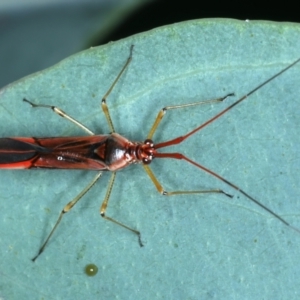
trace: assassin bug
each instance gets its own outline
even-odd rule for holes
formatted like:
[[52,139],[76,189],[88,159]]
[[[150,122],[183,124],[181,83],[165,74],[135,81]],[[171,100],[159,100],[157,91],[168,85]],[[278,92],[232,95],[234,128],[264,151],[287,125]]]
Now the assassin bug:
[[284,224],[300,233],[299,229],[293,226],[273,211],[238,187],[224,178],[180,153],[161,153],[157,151],[168,146],[179,144],[226,113],[268,83],[298,63],[300,58],[262,83],[207,121],[184,135],[167,141],[156,144],[151,140],[165,114],[169,110],[195,106],[215,102],[221,102],[234,94],[229,94],[221,98],[211,100],[180,105],[168,106],[160,110],[148,135],[144,142],[133,142],[116,133],[110,115],[106,100],[132,59],[133,46],[131,46],[128,59],[109,89],[102,99],[101,106],[108,123],[111,133],[106,135],[95,135],[92,131],[57,107],[49,105],[35,104],[26,99],[22,99],[34,108],[41,107],[51,109],[60,116],[67,119],[86,132],[91,136],[75,137],[32,138],[26,137],[0,138],[0,168],[13,169],[47,168],[97,170],[97,174],[91,182],[83,189],[81,193],[66,205],[61,212],[54,226],[45,241],[32,261],[36,260],[43,251],[63,217],[92,187],[102,175],[102,171],[111,171],[112,173],[105,197],[100,209],[100,215],[104,218],[117,224],[136,234],[140,245],[143,247],[140,232],[106,215],[106,211],[116,175],[116,171],[123,169],[131,164],[141,163],[159,193],[168,196],[183,194],[220,193],[228,197],[233,197],[220,189],[209,190],[179,191],[166,192],[148,165],[156,158],[163,158],[182,159],[222,181],[268,212]]

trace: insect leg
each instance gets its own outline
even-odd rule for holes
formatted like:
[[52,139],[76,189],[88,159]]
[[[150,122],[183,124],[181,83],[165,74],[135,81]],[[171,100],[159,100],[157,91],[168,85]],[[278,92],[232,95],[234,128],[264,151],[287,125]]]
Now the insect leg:
[[66,205],[60,213],[60,214],[55,224],[47,238],[39,250],[38,253],[32,260],[34,262],[38,257],[44,250],[54,232],[58,226],[64,214],[70,211],[81,198],[87,193],[98,180],[102,175],[102,172],[99,172],[89,184],[71,201]]
[[[260,84],[239,99],[234,102],[226,108],[202,124],[191,131],[184,135],[168,141],[159,143],[155,145],[155,149],[163,148],[169,146],[179,144],[194,134],[210,124],[228,112],[243,101],[245,101],[249,96],[253,94],[267,84],[291,68],[295,65],[300,62],[300,58],[295,61],[277,73]],[[150,138],[156,130],[161,120],[165,113],[163,108],[159,113],[149,134]],[[179,108],[183,106],[171,106],[174,108]],[[227,97],[225,96],[223,100]],[[232,94],[227,95],[231,96]],[[222,97],[221,100],[222,102]]]
[[23,101],[29,103],[33,108],[40,107],[49,108],[53,110],[56,114],[70,121],[82,129],[86,132],[91,135],[94,135],[94,133],[84,125],[72,117],[67,114],[62,110],[59,108],[55,106],[40,104],[36,104],[24,98]]
[[147,139],[152,139],[152,138],[160,123],[167,111],[167,110],[185,108],[185,107],[196,106],[206,104],[208,104],[216,102],[220,102],[224,101],[227,97],[234,96],[234,93],[230,93],[230,94],[220,98],[210,100],[202,101],[191,103],[186,104],[169,106],[162,108],[159,112],[151,129],[147,137]]
[[218,193],[223,194],[231,198],[234,197],[220,189],[204,190],[184,191],[173,191],[169,192],[164,190],[164,189],[160,183],[157,179],[153,172],[148,165],[143,165],[144,168],[146,172],[155,186],[159,193],[163,195],[169,196],[183,194],[193,194],[212,193]]
[[113,172],[110,180],[105,198],[101,206],[100,211],[100,215],[107,220],[108,220],[129,230],[134,233],[138,236],[138,241],[140,246],[143,247],[142,241],[141,240],[141,236],[140,232],[127,226],[120,222],[112,218],[105,215],[108,204],[108,203],[113,186],[115,180],[116,174],[116,172]]
[[[185,160],[187,162],[195,166],[209,174],[217,178],[236,190],[242,194],[251,201],[272,215],[280,221],[285,225],[296,231],[296,232],[300,234],[300,229],[292,225],[272,210],[251,196],[240,188],[221,176],[209,169],[190,159],[184,155],[180,153],[156,153],[156,157],[159,158],[169,158]],[[149,175],[154,183],[155,183],[153,180],[156,179],[151,170],[146,170]],[[179,192],[179,195],[180,194],[184,194],[186,193]],[[225,194],[230,197],[233,197],[229,195],[223,192]],[[144,167],[146,167],[145,164]]]
[[109,89],[103,97],[101,101],[101,105],[109,126],[111,132],[115,132],[114,126],[113,125],[107,104],[106,105],[106,100],[109,95],[120,78],[125,70],[128,66],[132,59],[132,54],[134,45],[131,45],[130,49],[130,53],[128,58],[126,62],[121,70],[112,84]]

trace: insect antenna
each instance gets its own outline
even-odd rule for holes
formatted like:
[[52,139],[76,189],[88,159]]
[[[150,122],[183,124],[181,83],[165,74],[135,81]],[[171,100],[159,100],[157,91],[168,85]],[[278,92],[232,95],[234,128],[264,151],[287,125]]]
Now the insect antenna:
[[[175,145],[180,143],[198,131],[210,124],[217,119],[229,111],[234,107],[239,104],[251,95],[271,81],[272,81],[286,71],[291,68],[299,62],[300,62],[300,58],[282,70],[265,81],[252,90],[248,93],[243,96],[225,109],[204,123],[188,133],[186,135],[175,138],[166,142],[159,143],[155,145],[155,149],[166,147],[171,145]],[[229,96],[233,96],[234,94],[232,93],[220,99],[224,100]],[[155,130],[152,128],[151,131],[152,129],[153,134]],[[149,135],[148,138],[150,138]]]
[[[282,74],[295,65],[300,62],[300,58],[262,83],[223,110],[222,111],[199,126],[182,136],[177,137],[171,140],[154,145],[155,150],[169,146],[179,144],[217,119],[229,111],[234,107],[239,104],[251,95],[274,79]],[[292,225],[272,210],[251,196],[240,188],[221,176],[196,162],[190,159],[184,155],[180,153],[160,153],[155,151],[154,156],[156,158],[165,158],[180,159],[184,160],[211,175],[217,178],[236,190],[242,194],[257,205],[269,213],[280,221],[285,225],[294,230],[300,234],[300,229]],[[161,120],[163,115],[157,118],[151,130],[149,135],[152,136],[156,130]],[[229,96],[231,96],[234,94],[230,94],[225,97],[219,99],[223,100]],[[179,107],[170,107],[173,108],[181,108]]]

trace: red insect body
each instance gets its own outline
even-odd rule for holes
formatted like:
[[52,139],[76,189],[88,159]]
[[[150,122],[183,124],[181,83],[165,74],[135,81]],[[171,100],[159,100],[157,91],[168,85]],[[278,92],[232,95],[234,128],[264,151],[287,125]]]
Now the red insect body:
[[152,143],[148,141],[144,143],[130,141],[117,133],[113,133],[109,135],[99,135],[79,137],[28,138],[27,137],[5,138],[0,138],[0,169],[22,169],[41,168],[64,169],[79,169],[105,171],[116,171],[124,168],[133,163],[145,162],[143,163],[151,162],[153,150]]

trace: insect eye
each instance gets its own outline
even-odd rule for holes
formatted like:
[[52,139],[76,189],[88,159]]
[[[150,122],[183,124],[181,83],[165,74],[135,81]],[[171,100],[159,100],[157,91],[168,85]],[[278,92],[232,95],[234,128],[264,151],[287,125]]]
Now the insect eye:
[[143,158],[142,163],[143,161],[143,164],[147,165],[151,163],[152,160],[147,158]]
[[150,139],[146,139],[144,142],[144,144],[146,144],[150,146],[151,147],[155,146],[154,145],[153,141]]

